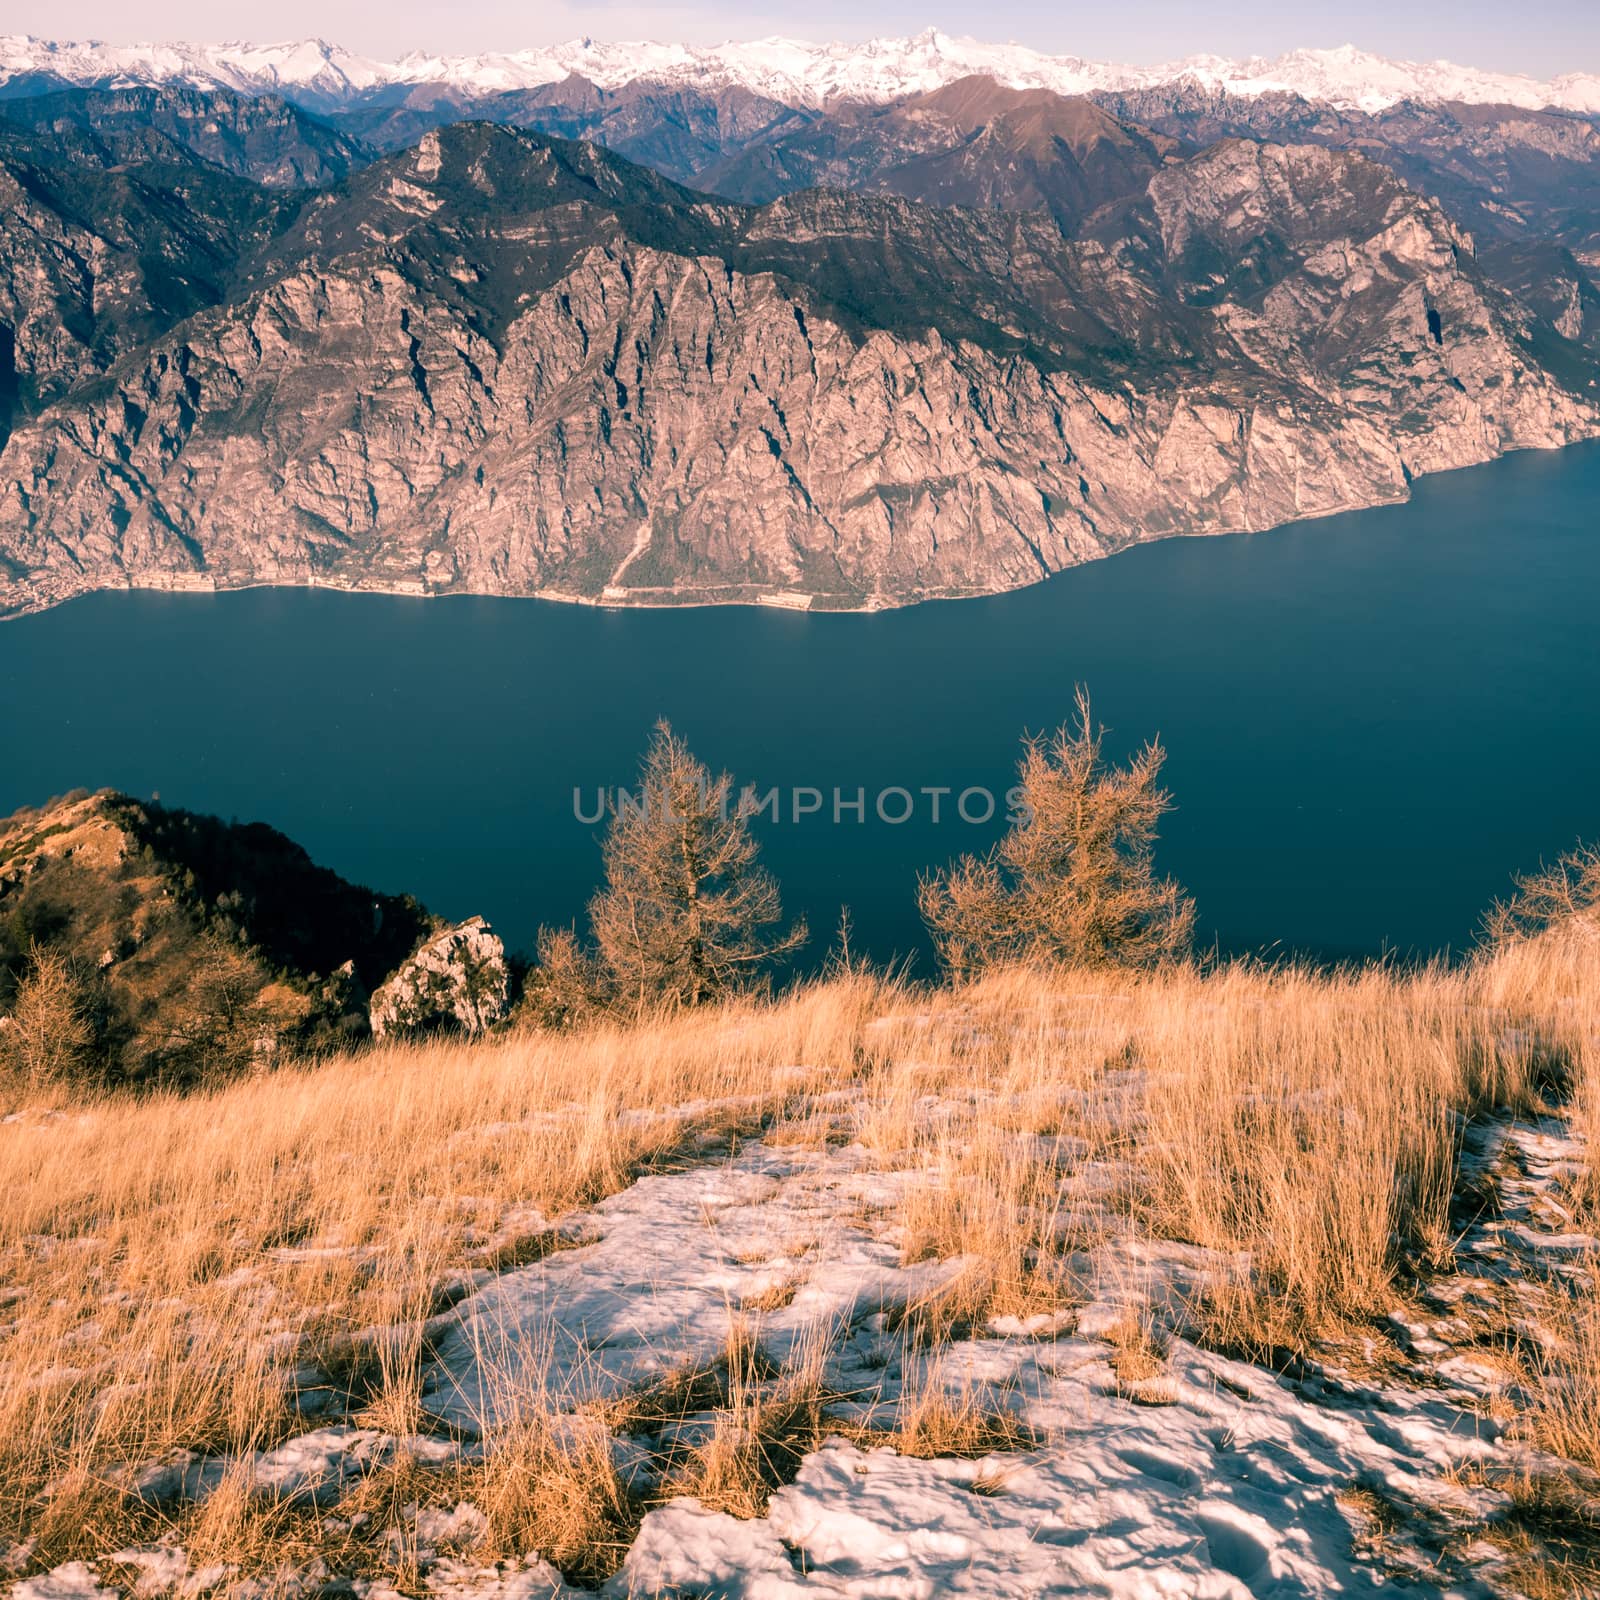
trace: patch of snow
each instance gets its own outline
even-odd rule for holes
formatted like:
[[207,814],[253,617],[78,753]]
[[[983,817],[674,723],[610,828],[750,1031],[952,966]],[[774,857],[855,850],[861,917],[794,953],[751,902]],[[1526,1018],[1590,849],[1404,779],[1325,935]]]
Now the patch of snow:
[[555,1569],[539,1557],[530,1557],[522,1562],[486,1567],[462,1561],[442,1560],[430,1569],[426,1582],[427,1592],[444,1600],[569,1600],[574,1600],[590,1592],[569,1588]]
[[776,1491],[765,1518],[742,1523],[682,1500],[650,1513],[610,1593],[620,1596],[737,1595],[743,1600],[865,1600],[869,1597],[963,1595],[995,1600],[1065,1594],[1221,1600],[1372,1592],[1380,1584],[1350,1561],[1349,1527],[1333,1496],[1361,1457],[1302,1429],[1243,1425],[1225,1415],[1102,1401],[1077,1418],[1075,1427],[1048,1451],[973,1461],[919,1460],[833,1441],[805,1461],[795,1483]]
[[259,1491],[278,1499],[317,1497],[324,1493],[337,1493],[347,1478],[354,1475],[375,1454],[384,1437],[375,1431],[338,1426],[313,1431],[259,1456],[254,1473],[254,1484]]
[[73,1561],[59,1566],[44,1574],[18,1582],[10,1591],[11,1600],[98,1600],[115,1595],[115,1591],[102,1584],[93,1567],[81,1561]]
[[[738,1595],[742,1600],[955,1595],[1018,1597],[1071,1592],[1246,1600],[1247,1596],[1327,1596],[1372,1590],[1377,1577],[1355,1557],[1341,1490],[1373,1484],[1396,1502],[1463,1519],[1484,1515],[1492,1495],[1451,1470],[1495,1461],[1507,1447],[1469,1401],[1421,1383],[1362,1390],[1314,1371],[1295,1381],[1174,1341],[1163,1373],[1135,1395],[1114,1377],[1104,1336],[1126,1315],[1128,1294],[1161,1294],[1199,1269],[1197,1251],[1109,1235],[1086,1278],[1094,1297],[1070,1332],[1068,1316],[995,1328],[944,1350],[937,1380],[958,1392],[988,1392],[1021,1414],[1041,1448],[979,1461],[917,1460],[835,1439],[806,1459],[795,1482],[774,1494],[766,1517],[742,1523],[683,1499],[651,1511],[609,1595]],[[878,1396],[838,1409],[861,1423],[887,1424],[916,1360],[884,1326],[883,1308],[930,1292],[961,1264],[901,1265],[891,1206],[912,1173],[875,1171],[859,1148],[802,1151],[754,1145],[723,1166],[645,1179],[587,1214],[597,1242],[504,1274],[455,1310],[429,1381],[428,1404],[461,1423],[493,1426],[497,1361],[551,1362],[575,1396],[610,1393],[717,1352],[741,1300],[794,1273],[794,1301],[753,1321],[773,1357],[819,1324],[836,1334],[830,1388]]]
[[178,1588],[188,1576],[188,1561],[183,1548],[172,1544],[146,1544],[119,1551],[110,1558],[111,1564],[137,1572],[132,1591],[136,1599],[168,1593]]
[[575,1399],[613,1395],[685,1366],[711,1361],[726,1343],[731,1312],[782,1284],[795,1287],[789,1305],[760,1314],[763,1342],[778,1358],[818,1328],[848,1329],[868,1316],[927,1295],[962,1269],[961,1261],[902,1264],[899,1249],[875,1219],[895,1202],[907,1175],[876,1173],[862,1150],[813,1152],[755,1144],[732,1163],[643,1179],[568,1223],[597,1236],[594,1242],[497,1275],[430,1329],[437,1358],[424,1387],[424,1405],[455,1425],[475,1430],[490,1426],[527,1369],[546,1372],[554,1394]]

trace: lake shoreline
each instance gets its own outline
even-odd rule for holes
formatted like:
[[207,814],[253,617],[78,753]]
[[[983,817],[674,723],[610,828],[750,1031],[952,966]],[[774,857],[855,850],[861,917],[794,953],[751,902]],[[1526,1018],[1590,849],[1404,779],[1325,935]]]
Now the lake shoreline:
[[806,593],[767,583],[740,585],[737,589],[647,588],[614,593],[611,585],[594,595],[550,588],[531,590],[432,586],[422,577],[384,582],[359,578],[348,581],[315,573],[293,578],[222,580],[198,570],[151,574],[143,581],[101,585],[0,607],[0,624],[34,616],[90,594],[119,593],[227,594],[264,589],[311,590],[425,599],[471,598],[539,601],[604,610],[693,610],[738,607],[803,611],[816,614],[869,615],[936,604],[989,599],[1023,591],[1151,545],[1177,540],[1205,540],[1247,537],[1310,525],[1355,513],[1408,505],[1415,500],[1418,485],[1479,471],[1520,456],[1554,456],[1600,444],[1599,423],[1593,434],[1546,446],[1522,446],[1501,451],[1474,462],[1410,476],[1405,496],[1364,499],[1257,526],[1180,530],[1132,538],[1127,543],[1072,565],[1046,570],[1025,583],[996,588],[966,588],[901,595],[876,593],[863,598],[836,593]]

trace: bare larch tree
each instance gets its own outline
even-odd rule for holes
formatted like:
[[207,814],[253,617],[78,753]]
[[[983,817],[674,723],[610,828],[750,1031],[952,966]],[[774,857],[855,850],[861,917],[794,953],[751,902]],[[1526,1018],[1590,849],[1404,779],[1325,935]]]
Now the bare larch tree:
[[784,927],[778,885],[757,862],[758,845],[729,773],[713,777],[664,721],[658,723],[643,761],[636,794],[618,798],[603,849],[606,886],[590,902],[589,914],[599,955],[616,1000],[624,1004],[702,1004],[759,982],[772,962],[796,949],[807,937],[803,921]]
[[1156,877],[1152,855],[1159,822],[1173,804],[1158,780],[1166,755],[1158,740],[1147,743],[1125,767],[1112,766],[1104,758],[1104,729],[1094,722],[1088,694],[1079,688],[1074,719],[1050,736],[1026,739],[1019,769],[1020,817],[993,849],[982,857],[969,855],[919,881],[919,906],[945,964],[960,978],[1011,962],[1045,961],[1058,964],[1153,966],[1182,957],[1192,947],[1194,904],[1172,880]]

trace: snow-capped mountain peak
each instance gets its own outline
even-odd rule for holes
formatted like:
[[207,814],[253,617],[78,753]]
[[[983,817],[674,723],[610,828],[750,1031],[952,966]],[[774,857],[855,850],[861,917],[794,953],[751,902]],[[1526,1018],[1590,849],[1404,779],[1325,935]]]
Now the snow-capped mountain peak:
[[1014,88],[1045,88],[1068,94],[1135,89],[1182,81],[1246,97],[1285,91],[1351,110],[1378,111],[1404,100],[1461,101],[1600,113],[1600,73],[1571,73],[1547,82],[1439,61],[1423,63],[1391,60],[1349,45],[1239,61],[1205,54],[1152,67],[1097,63],[1069,55],[1046,55],[1022,45],[957,38],[932,28],[910,37],[824,44],[779,37],[702,47],[648,42],[608,43],[588,37],[520,51],[445,56],[418,51],[390,64],[363,57],[319,39],[260,45],[241,42],[114,45],[101,42],[57,42],[24,35],[0,36],[0,83],[31,75],[79,85],[178,82],[250,93],[279,92],[310,104],[336,105],[385,86],[433,83],[480,95],[529,88],[580,74],[605,89],[644,79],[709,90],[739,87],[787,104],[815,106],[842,99],[882,101],[937,88],[965,76],[983,72]]

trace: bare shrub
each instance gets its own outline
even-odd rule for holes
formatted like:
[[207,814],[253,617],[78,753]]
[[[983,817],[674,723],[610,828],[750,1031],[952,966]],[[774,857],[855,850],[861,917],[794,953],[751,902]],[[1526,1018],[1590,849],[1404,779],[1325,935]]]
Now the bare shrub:
[[264,989],[257,962],[235,941],[209,930],[197,936],[183,988],[167,1000],[162,1011],[166,1032],[156,1053],[161,1076],[186,1083],[215,1082],[239,1074],[264,1060],[279,1027],[298,1009],[291,1004],[282,1011],[273,1007],[271,989]]
[[0,1019],[0,1074],[11,1079],[21,1090],[86,1083],[95,1076],[99,1061],[94,1010],[88,987],[64,953],[36,943],[30,950],[27,970],[19,983],[10,1014]]
[[1600,847],[1580,844],[1549,865],[1516,878],[1513,895],[1494,904],[1484,919],[1484,936],[1490,945],[1503,945],[1521,939],[1534,938],[1564,925],[1583,924],[1589,938],[1600,938]]
[[607,971],[593,953],[585,949],[573,929],[540,928],[535,961],[527,976],[517,1014],[518,1019],[537,1028],[554,1031],[582,1026],[604,1015],[608,997]]

